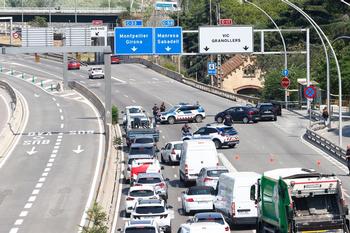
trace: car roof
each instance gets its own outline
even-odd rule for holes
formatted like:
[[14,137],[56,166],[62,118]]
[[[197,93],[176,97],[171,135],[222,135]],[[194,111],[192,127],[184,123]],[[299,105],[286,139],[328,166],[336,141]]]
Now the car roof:
[[144,134],[138,135],[136,133],[135,138],[135,139],[144,138],[150,138],[154,139],[153,135],[148,135]]
[[125,109],[135,108],[140,109],[142,109],[142,106],[130,105],[131,106],[126,106]]
[[140,173],[139,175],[138,173],[138,178],[142,178],[155,177],[163,178],[162,175],[163,174],[157,173]]
[[213,187],[209,186],[193,186],[187,189],[190,190],[202,190],[205,189],[203,190],[209,189],[213,189]]
[[129,192],[137,190],[150,190],[154,191],[154,187],[152,186],[132,186],[129,188]]
[[153,158],[153,155],[145,154],[132,154],[130,155],[129,153],[128,158],[129,159],[142,159]]
[[154,220],[131,220],[126,222],[126,227],[130,227],[142,225],[149,226],[155,226],[155,224]]
[[168,142],[167,141],[167,145],[169,143],[174,144],[183,144],[183,141],[170,141]]
[[205,126],[204,127],[219,128],[234,128],[232,126],[228,126],[221,123],[210,123],[212,124],[208,124]]
[[153,148],[153,145],[150,145],[150,143],[134,143],[129,147],[132,148]]
[[194,215],[194,218],[211,218],[209,217],[216,218],[223,218],[222,214],[217,212],[204,212],[202,213],[198,213]]
[[141,158],[143,159],[138,159],[133,161],[133,163],[145,163],[149,162],[156,163],[157,159],[151,158]]

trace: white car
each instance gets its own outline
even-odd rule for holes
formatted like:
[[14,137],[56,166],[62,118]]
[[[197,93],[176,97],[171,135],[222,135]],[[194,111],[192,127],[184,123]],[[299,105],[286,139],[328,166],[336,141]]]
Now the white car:
[[219,180],[220,175],[224,173],[228,173],[229,171],[226,167],[222,166],[218,166],[214,167],[208,167],[202,168],[196,180],[196,185],[199,186],[210,186],[216,189],[218,180]]
[[193,186],[188,189],[188,190],[183,192],[182,195],[182,208],[185,214],[187,215],[191,213],[193,211],[213,210],[214,208],[213,202],[214,204],[215,191],[213,187],[203,186]]
[[139,200],[136,204],[134,210],[131,214],[131,219],[140,220],[149,220],[151,219],[156,221],[159,226],[164,232],[171,233],[171,225],[172,219],[174,215],[173,211],[168,208],[173,208],[165,205],[165,201],[163,200],[159,200],[151,199],[149,200]]
[[137,201],[143,199],[159,199],[159,197],[156,193],[153,187],[147,186],[133,186],[129,188],[128,196],[127,194],[126,199],[126,205],[125,210],[127,215],[130,215],[134,208]]
[[225,233],[230,232],[230,228],[228,224],[220,213],[214,212],[209,212],[205,213],[199,213],[195,215],[193,219],[189,220],[186,224],[182,224],[179,229],[177,233],[213,233],[211,232],[220,233]]
[[130,154],[129,153],[128,158],[125,162],[124,176],[125,182],[126,183],[131,180],[131,166],[133,161],[139,159],[150,159],[154,157],[153,155],[145,153],[146,154],[141,154],[134,153],[136,154]]
[[134,184],[136,186],[149,187],[153,188],[160,197],[166,201],[168,198],[168,186],[166,182],[168,179],[165,180],[162,175],[163,174],[157,173],[141,173],[139,174],[138,174],[137,178]]
[[120,112],[123,114],[123,124],[125,124],[127,120],[127,118],[128,116],[140,114],[145,112],[142,107],[143,106],[126,106],[124,111]]
[[89,78],[90,79],[100,78],[104,78],[104,72],[102,68],[100,67],[93,67],[88,70]]
[[161,149],[161,162],[164,163],[174,164],[175,162],[179,162],[180,160],[180,156],[183,144],[183,141],[171,141],[173,142],[168,142],[165,147]]
[[132,181],[135,181],[137,178],[138,174],[145,173],[160,173],[163,168],[160,164],[158,160],[155,158],[151,159],[137,159],[132,161],[131,168],[131,176]]
[[[127,221],[124,228],[123,233],[161,233],[161,232],[158,225],[157,224],[154,220],[130,220],[132,221]],[[122,232],[122,229],[118,229],[118,231]]]

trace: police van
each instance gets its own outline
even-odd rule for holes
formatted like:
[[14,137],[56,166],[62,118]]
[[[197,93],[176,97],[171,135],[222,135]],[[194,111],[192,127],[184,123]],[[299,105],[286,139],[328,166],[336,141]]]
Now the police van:
[[162,123],[166,123],[173,124],[176,122],[198,122],[196,123],[202,122],[202,121],[205,117],[206,116],[205,111],[202,106],[195,104],[196,105],[186,104],[180,104],[175,106],[169,110],[165,112],[161,112],[159,117],[159,121]]

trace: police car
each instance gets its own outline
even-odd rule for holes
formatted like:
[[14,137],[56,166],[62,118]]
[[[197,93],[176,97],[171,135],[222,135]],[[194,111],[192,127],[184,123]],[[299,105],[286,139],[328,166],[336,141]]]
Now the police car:
[[192,122],[194,121],[198,123],[203,121],[202,120],[206,117],[205,111],[202,106],[196,104],[196,105],[187,104],[181,103],[183,104],[176,105],[172,108],[169,110],[165,112],[161,112],[159,117],[159,121],[162,123],[166,123],[173,124],[176,122]]
[[234,148],[238,143],[239,145],[239,138],[238,133],[232,126],[228,126],[221,124],[209,124],[205,126],[200,128],[195,132],[191,135],[185,136],[182,138],[183,140],[198,139],[210,138],[214,142],[217,149],[218,149],[224,146],[229,146],[227,147]]

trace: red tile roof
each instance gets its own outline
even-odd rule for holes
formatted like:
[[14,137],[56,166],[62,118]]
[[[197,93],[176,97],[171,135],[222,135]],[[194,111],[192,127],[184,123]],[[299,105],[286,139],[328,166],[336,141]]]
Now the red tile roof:
[[241,55],[235,55],[227,61],[222,65],[223,77],[225,77],[227,76],[242,65],[244,64],[244,57]]

